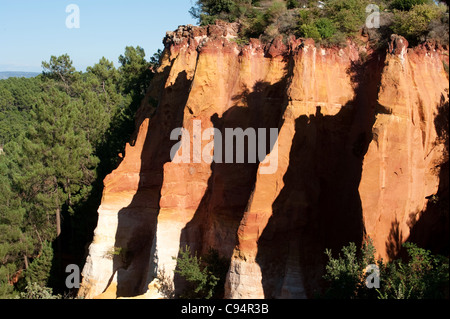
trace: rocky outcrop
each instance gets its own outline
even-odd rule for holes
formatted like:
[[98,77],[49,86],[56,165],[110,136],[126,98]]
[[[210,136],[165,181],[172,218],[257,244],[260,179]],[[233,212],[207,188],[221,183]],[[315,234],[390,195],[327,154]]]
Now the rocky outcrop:
[[[182,282],[173,274],[179,249],[188,245],[201,255],[214,247],[230,264],[225,286],[225,298],[309,298],[320,289],[326,248],[337,250],[351,241],[360,244],[367,236],[371,237],[380,256],[386,258],[395,254],[399,244],[408,239],[410,226],[421,218],[430,196],[436,193],[440,184],[439,170],[444,148],[437,135],[434,120],[449,84],[441,61],[446,55],[438,47],[409,49],[405,39],[393,36],[388,53],[382,54],[369,52],[369,59],[362,61],[366,49],[350,43],[345,49],[317,47],[311,40],[290,38],[287,42],[277,39],[266,45],[254,39],[244,46],[237,45],[238,24],[219,23],[208,27],[185,26],[167,34],[161,66],[136,117],[138,130],[134,141],[127,148],[122,164],[107,177],[97,226],[83,273],[83,284],[78,294],[87,298],[106,297],[162,296],[155,293],[155,287],[182,289]],[[230,129],[260,129],[255,141],[267,147],[259,160],[229,163],[208,157],[228,151],[217,141]],[[183,145],[172,132],[181,127],[191,138]],[[172,161],[170,154],[175,149],[180,156],[187,151],[189,162]],[[269,128],[277,128],[276,140],[270,141]],[[150,100],[159,101],[154,112]]]

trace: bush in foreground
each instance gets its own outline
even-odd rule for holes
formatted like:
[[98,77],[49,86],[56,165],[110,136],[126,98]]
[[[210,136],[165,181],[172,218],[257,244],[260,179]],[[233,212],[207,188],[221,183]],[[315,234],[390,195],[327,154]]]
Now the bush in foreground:
[[[412,243],[407,243],[403,245],[407,252],[408,257],[404,260],[399,259],[386,263],[381,260],[375,261],[375,248],[370,240],[363,245],[362,249],[358,252],[355,244],[351,243],[343,248],[338,257],[334,258],[330,250],[326,250],[328,261],[324,278],[328,283],[328,287],[324,295],[325,298],[364,299],[437,299],[449,298],[449,261],[448,257],[432,255],[430,251],[418,247]],[[366,284],[367,275],[365,270],[370,264],[378,266],[380,283],[379,288],[368,288]]]

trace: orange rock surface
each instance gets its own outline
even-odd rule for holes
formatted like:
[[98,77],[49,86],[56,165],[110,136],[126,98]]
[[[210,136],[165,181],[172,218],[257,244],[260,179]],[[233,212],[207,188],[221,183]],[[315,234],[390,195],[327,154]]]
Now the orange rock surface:
[[[358,243],[371,236],[380,258],[394,257],[414,226],[425,215],[428,201],[442,184],[439,168],[443,161],[444,145],[438,139],[435,120],[442,100],[447,98],[448,80],[441,61],[446,57],[442,48],[423,46],[411,50],[403,38],[394,36],[387,54],[370,53],[368,61],[361,61],[359,52],[363,49],[351,43],[344,49],[318,47],[310,40],[290,38],[286,44],[279,38],[266,45],[253,39],[245,47],[235,43],[238,25],[220,23],[207,27],[185,26],[167,34],[161,66],[136,116],[137,128],[135,139],[127,146],[123,162],[107,177],[97,226],[83,273],[83,281],[79,296],[109,298],[161,295],[151,291],[158,280],[179,292],[184,286],[174,273],[179,249],[188,245],[201,256],[213,247],[230,263],[225,286],[225,298],[309,298],[320,290],[327,247],[336,251],[351,241]],[[200,139],[205,130],[214,128],[224,134],[227,128],[278,128],[277,140],[266,152],[268,158],[276,159],[276,168],[272,174],[264,174],[265,162],[228,163],[197,161],[209,145],[214,154],[221,152],[216,136]],[[177,149],[179,154],[186,150],[192,160],[188,163],[171,162],[170,152],[179,140],[171,138],[171,131],[180,126],[191,136],[190,143]],[[150,105],[149,99],[159,101],[155,112]]]

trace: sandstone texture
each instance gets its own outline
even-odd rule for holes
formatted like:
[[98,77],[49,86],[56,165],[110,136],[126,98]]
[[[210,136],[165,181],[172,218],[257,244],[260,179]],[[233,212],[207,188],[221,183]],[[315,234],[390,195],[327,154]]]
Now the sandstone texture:
[[[409,49],[406,39],[393,35],[388,53],[369,52],[368,60],[359,59],[365,48],[351,43],[344,49],[318,47],[310,40],[290,38],[287,42],[279,38],[266,45],[255,39],[242,47],[235,42],[239,25],[219,23],[208,27],[183,26],[167,34],[161,65],[136,117],[137,131],[119,167],[106,178],[103,199],[98,211],[98,223],[83,272],[83,281],[78,295],[88,298],[119,298],[124,297],[163,298],[161,286],[180,292],[183,283],[174,274],[178,252],[187,245],[201,256],[212,247],[230,262],[225,287],[225,298],[310,298],[320,290],[327,248],[337,251],[351,241],[359,244],[368,237],[372,239],[379,256],[385,259],[393,258],[399,251],[401,244],[413,235],[427,243],[440,242],[429,238],[431,230],[416,229],[427,217],[430,198],[439,192],[448,192],[442,173],[446,147],[439,135],[436,122],[442,103],[448,99],[448,79],[441,60],[448,59],[448,51],[431,44]],[[214,137],[200,138],[207,129],[216,129],[224,134],[226,128],[278,129],[276,144],[266,135],[266,157],[277,167],[267,175],[267,161],[232,163],[199,161],[205,148],[216,154],[223,150]],[[186,150],[191,158],[189,164],[171,161],[170,152],[179,140],[170,138],[172,130],[179,127],[191,135],[190,142],[177,149],[179,154]],[[440,227],[433,235],[448,241],[448,229]],[[435,216],[425,224],[432,228],[442,220]],[[159,102],[156,111],[151,107],[150,99]],[[199,137],[201,148],[194,141]]]

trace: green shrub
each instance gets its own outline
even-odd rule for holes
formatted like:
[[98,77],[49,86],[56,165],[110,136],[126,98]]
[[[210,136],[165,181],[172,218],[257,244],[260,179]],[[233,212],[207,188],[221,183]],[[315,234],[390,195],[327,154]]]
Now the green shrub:
[[440,19],[443,14],[443,8],[434,4],[423,4],[414,6],[409,12],[396,11],[394,14],[394,22],[391,28],[394,33],[404,36],[412,45],[425,40],[430,26],[431,21]]
[[266,10],[265,15],[265,19],[268,23],[272,23],[276,21],[286,10],[286,3],[283,1],[274,1],[270,7]]
[[440,4],[440,10],[441,12],[440,17],[433,20],[429,23],[428,30],[427,39],[431,39],[439,41],[443,45],[449,45],[449,18],[448,7],[446,8],[444,4]]
[[287,1],[286,5],[288,9],[292,9],[296,8],[300,6],[300,2],[297,0],[287,0]]
[[355,36],[357,31],[364,25],[366,12],[365,14],[366,0],[330,0],[324,9],[320,10],[316,8],[302,9],[298,10],[298,24],[297,35],[301,37],[312,38],[317,42],[327,45],[338,45],[345,44],[347,37],[351,37]]
[[350,242],[349,245],[342,248],[341,253],[337,258],[333,258],[331,250],[326,250],[325,252],[328,257],[328,262],[325,268],[326,272],[323,278],[329,282],[329,286],[324,295],[325,298],[333,298],[352,299],[369,295],[375,295],[375,291],[371,291],[366,288],[365,283],[364,271],[369,264],[373,264],[375,261],[374,255],[375,253],[375,249],[370,238],[364,244],[358,255],[356,244]]
[[298,15],[297,22],[298,26],[300,26],[306,24],[312,24],[317,18],[317,16],[312,11],[304,9],[300,9],[299,11],[298,9]]
[[315,40],[315,41],[319,41],[321,40],[321,36],[319,31],[314,23],[312,24],[304,24],[300,26],[299,31],[301,36],[305,38],[311,38]]
[[[432,0],[326,0],[324,6],[319,8],[317,1],[307,0],[268,0],[264,1],[246,0],[197,0],[195,5],[191,10],[191,14],[198,19],[201,25],[212,24],[218,19],[233,22],[238,20],[241,25],[240,37],[246,42],[249,38],[259,38],[263,41],[269,42],[279,35],[288,36],[293,34],[300,37],[312,38],[322,45],[330,45],[345,46],[348,39],[356,39],[361,30],[370,37],[370,44],[375,48],[381,49],[386,47],[391,34],[395,33],[405,36],[412,46],[429,39],[439,40],[443,44],[448,44],[448,6],[442,3],[438,5]],[[368,14],[365,10],[369,4],[376,4],[380,11],[380,28],[368,28],[365,23]]]
[[405,11],[409,11],[413,7],[416,5],[425,4],[432,2],[433,1],[425,0],[395,0],[393,1],[392,1],[390,6],[393,10],[394,9]]
[[244,46],[248,44],[249,43],[249,39],[245,37],[238,37],[230,40],[234,42],[239,46]]
[[430,251],[418,247],[412,243],[406,243],[402,246],[406,248],[408,255],[407,261],[396,260],[380,269],[382,280],[384,277],[383,285],[379,291],[380,299],[438,299],[448,297],[449,281],[449,259],[442,256],[433,256]]
[[300,26],[298,30],[301,37],[314,39],[316,42],[320,42],[323,40],[327,40],[332,38],[336,33],[336,29],[333,22],[327,18],[320,18],[317,20],[309,23],[305,23]]
[[254,10],[248,14],[248,18],[240,22],[242,23],[241,32],[241,37],[244,39],[252,38],[256,38],[260,35],[264,33],[265,29],[267,28],[268,22],[266,21],[264,12],[258,10]]
[[326,266],[326,272],[324,279],[328,280],[331,284],[326,294],[327,297],[332,297],[351,298],[356,294],[356,290],[360,284],[361,280],[361,267],[357,259],[356,254],[357,249],[355,243],[350,243],[349,245],[342,248],[343,257],[340,254],[338,258],[333,258],[331,250],[326,250],[325,252],[329,259],[328,263]]
[[327,4],[325,8],[325,12],[326,16],[330,18],[334,22],[338,29],[347,34],[351,35],[356,32],[358,32],[365,22],[366,16],[365,8],[370,3],[365,0],[330,0]]
[[[330,249],[325,251],[328,257],[324,278],[328,283],[328,287],[324,295],[325,298],[366,299],[430,299],[449,298],[449,261],[448,257],[432,255],[430,251],[418,247],[412,243],[407,243],[403,245],[406,249],[408,257],[405,261],[400,259],[385,264],[382,260],[375,261],[375,249],[370,240],[363,245],[359,254],[354,242],[342,248],[342,254],[333,259]],[[372,263],[379,267],[380,279],[380,289],[369,289],[365,283],[365,268]]]
[[328,39],[332,37],[336,32],[336,29],[333,23],[330,19],[326,18],[319,18],[315,23],[315,25],[322,39]]
[[192,255],[189,245],[184,248],[180,250],[175,271],[178,274],[186,280],[188,284],[188,286],[180,297],[190,299],[207,299],[220,297],[223,293],[224,284],[227,268],[226,260],[220,257],[217,251],[213,249],[210,249],[208,254],[203,259],[195,254]]
[[53,290],[50,288],[43,286],[40,285],[34,282],[28,284],[25,289],[25,292],[21,292],[19,298],[22,299],[62,299],[61,295],[53,295]]

